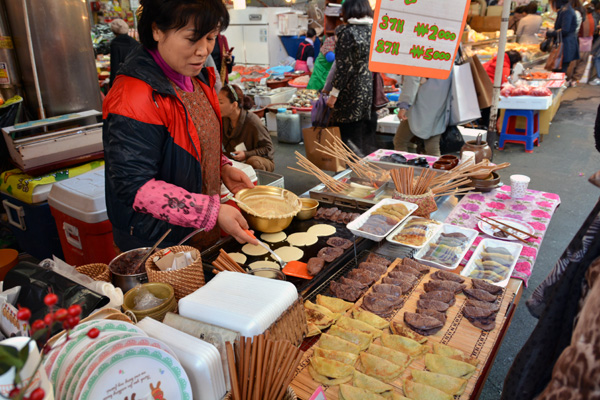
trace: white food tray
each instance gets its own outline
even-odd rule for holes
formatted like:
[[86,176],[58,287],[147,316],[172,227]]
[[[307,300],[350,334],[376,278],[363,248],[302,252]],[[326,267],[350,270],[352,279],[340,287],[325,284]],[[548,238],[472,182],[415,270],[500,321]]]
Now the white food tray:
[[507,276],[504,280],[496,283],[489,281],[488,282],[501,287],[506,287],[509,281],[523,247],[521,244],[513,242],[509,242],[485,238],[480,242],[466,266],[461,272],[461,275],[468,277],[470,274],[476,267],[475,261],[480,259],[480,255],[484,248],[491,247],[500,247],[508,250],[514,259],[508,271]]
[[508,97],[500,96],[500,100],[498,106],[499,109],[511,109],[534,110],[547,110],[552,104],[553,96],[516,96]]
[[[391,232],[386,238],[387,241],[391,243],[396,245],[400,245],[419,250],[423,247],[436,235],[437,231],[444,225],[440,222],[420,217],[412,216],[406,219],[403,223]],[[397,234],[399,234],[410,221],[415,219],[419,219],[433,221],[435,222],[435,225],[431,223],[432,225],[432,230],[428,237],[423,244],[419,246],[415,246],[407,244],[397,241],[393,239]]]
[[[347,227],[354,235],[362,237],[378,242],[382,240],[393,230],[414,212],[418,207],[416,204],[388,198],[383,200],[382,200],[368,210],[355,220],[346,225]],[[392,204],[401,204],[405,205],[409,212],[404,218],[382,235],[377,235],[359,230],[359,229],[367,220],[372,213],[384,205],[389,205]]]
[[[464,228],[449,224],[444,223],[441,228],[432,239],[415,254],[414,258],[420,262],[438,269],[451,270],[456,269],[471,246],[473,242],[479,233],[479,232],[473,229]],[[421,259],[427,252],[431,245],[433,245],[441,233],[456,233],[456,232],[464,234],[468,237],[468,241],[462,253],[458,255],[457,261],[450,267],[429,260]]]

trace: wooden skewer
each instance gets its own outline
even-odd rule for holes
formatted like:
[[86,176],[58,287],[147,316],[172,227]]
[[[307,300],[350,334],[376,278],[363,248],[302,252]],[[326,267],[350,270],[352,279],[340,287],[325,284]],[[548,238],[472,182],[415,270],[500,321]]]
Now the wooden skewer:
[[249,377],[250,361],[252,338],[247,338],[241,337],[245,342],[244,348],[243,363],[243,370],[242,393],[242,397],[244,400],[247,399],[248,388],[249,384]]
[[229,373],[231,381],[231,389],[234,400],[240,400],[241,398],[240,396],[236,373],[235,360],[233,349],[231,342],[227,341],[225,345],[226,345],[226,349],[228,364]]
[[530,243],[520,237],[506,230],[500,226],[489,222],[477,216],[476,218],[505,233],[510,236],[514,237],[524,243]]
[[277,398],[279,400],[283,398],[288,387],[292,381],[294,377],[296,369],[302,358],[304,354],[304,352],[298,350],[297,355],[293,362],[292,361],[292,366],[289,372],[288,371],[288,376],[285,378],[279,395]]
[[540,238],[538,236],[531,234],[530,233],[519,229],[508,224],[502,222],[498,220],[494,219],[490,217],[485,216],[483,217],[494,222],[500,224],[518,232],[525,234],[532,238],[536,239]]

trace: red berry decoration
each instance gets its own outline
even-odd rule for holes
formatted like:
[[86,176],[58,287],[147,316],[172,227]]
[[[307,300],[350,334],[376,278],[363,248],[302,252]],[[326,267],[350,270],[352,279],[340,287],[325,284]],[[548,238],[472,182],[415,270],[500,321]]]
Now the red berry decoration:
[[52,313],[48,313],[44,318],[44,321],[46,325],[50,326],[54,321],[54,315]]
[[73,317],[77,317],[81,315],[82,309],[78,304],[73,304],[75,305],[71,305],[68,309],[68,314]]
[[63,321],[68,317],[68,313],[66,309],[62,308],[59,308],[54,314],[54,318],[58,321]]
[[44,303],[49,307],[51,307],[57,304],[58,300],[58,296],[57,295],[53,293],[48,293],[44,298]]
[[70,326],[72,328],[74,328],[79,323],[80,319],[78,316],[69,316],[66,321]]
[[45,397],[45,392],[43,389],[39,388],[37,388],[30,394],[29,399],[30,400],[43,400]]
[[19,308],[17,315],[18,320],[24,321],[28,321],[31,317],[31,312],[28,308],[22,307],[24,308]]
[[14,398],[20,393],[20,389],[15,387],[9,393],[9,398]]
[[101,331],[97,328],[93,328],[88,331],[87,336],[92,339],[94,339],[98,337],[100,332]]
[[46,327],[46,325],[43,320],[37,319],[39,320],[35,320],[32,325],[32,329],[33,331],[37,331]]

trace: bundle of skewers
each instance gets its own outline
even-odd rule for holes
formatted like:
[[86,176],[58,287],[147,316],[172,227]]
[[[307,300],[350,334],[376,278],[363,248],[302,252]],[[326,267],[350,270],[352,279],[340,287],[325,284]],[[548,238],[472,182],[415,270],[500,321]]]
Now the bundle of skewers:
[[231,381],[231,399],[236,400],[257,400],[268,399],[279,400],[283,398],[301,360],[304,352],[299,349],[286,340],[276,341],[269,338],[269,332],[251,338],[242,337],[236,341],[234,346],[230,342],[226,342],[226,349],[229,373]]
[[443,174],[444,178],[442,181],[434,170],[427,169],[423,169],[418,177],[415,178],[414,168],[412,167],[391,170],[391,176],[397,192],[407,195],[422,195],[431,190],[434,197],[450,195],[460,195],[472,190],[474,188],[460,188],[471,181],[467,178],[462,178],[450,181],[449,174]]
[[377,181],[381,182],[389,180],[389,172],[366,160],[361,158],[355,153],[339,138],[332,135],[333,141],[325,140],[326,145],[320,143],[316,143],[317,151],[342,161],[360,178],[367,179],[373,183]]
[[214,274],[222,271],[226,271],[246,273],[246,271],[222,249],[219,249],[220,253],[216,259],[211,263],[215,267]]
[[324,172],[305,157],[297,151],[295,153],[297,160],[297,164],[301,169],[289,167],[288,168],[295,171],[314,176],[318,179],[331,191],[335,193],[340,193],[350,188],[350,184],[336,180]]

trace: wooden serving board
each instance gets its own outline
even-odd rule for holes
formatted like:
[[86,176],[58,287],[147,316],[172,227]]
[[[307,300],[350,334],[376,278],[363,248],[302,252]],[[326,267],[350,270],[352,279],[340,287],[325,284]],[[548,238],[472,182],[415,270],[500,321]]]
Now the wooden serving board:
[[[476,373],[469,379],[465,392],[458,399],[462,400],[469,399],[482,372],[496,342],[499,334],[506,323],[507,310],[515,296],[515,292],[506,287],[499,295],[500,309],[496,316],[496,326],[493,331],[487,332],[475,327],[463,316],[461,311],[467,299],[463,293],[456,295],[456,303],[446,311],[447,321],[442,329],[434,335],[428,336],[428,340],[425,344],[432,348],[431,343],[435,341],[463,351],[467,355],[479,360]],[[328,400],[338,400],[338,386],[327,387],[313,380],[307,369],[313,352],[312,347],[305,352],[302,362],[299,365],[294,379],[291,384],[299,399],[304,399],[308,400],[318,387],[322,385]],[[404,294],[405,302],[387,320],[404,324],[403,320],[404,312],[415,312],[417,301],[424,291],[423,284],[431,280],[430,275],[438,270],[433,267],[429,274],[424,275],[411,292]],[[410,369],[425,370],[424,357],[422,356],[413,360],[400,377],[390,384],[397,388],[398,393],[403,394],[402,385],[403,380],[410,376]],[[388,267],[388,272],[394,269],[402,260],[397,259]],[[472,287],[471,279],[465,277],[465,283],[468,289]],[[355,303],[353,309],[361,306],[364,295]],[[376,339],[374,343],[380,344],[380,339]],[[346,315],[351,316],[352,308]],[[373,290],[371,287],[365,294]],[[348,384],[352,384],[351,380]]]

